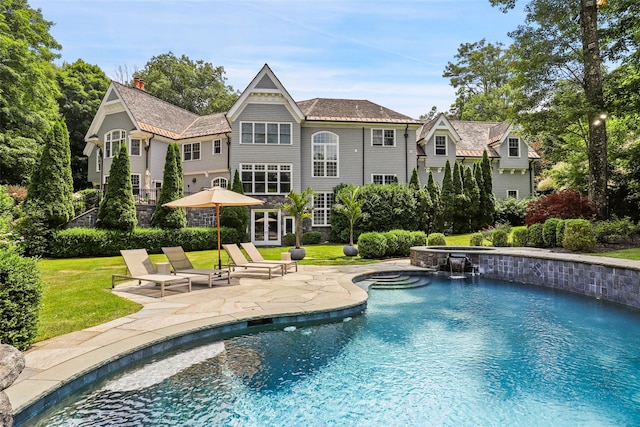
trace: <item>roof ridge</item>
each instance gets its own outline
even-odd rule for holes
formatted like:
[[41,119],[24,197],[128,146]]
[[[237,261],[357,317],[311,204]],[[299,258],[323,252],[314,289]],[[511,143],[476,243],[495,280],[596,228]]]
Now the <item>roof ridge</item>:
[[198,114],[176,105],[162,99],[144,90],[129,86],[116,81],[112,79],[112,82],[121,87],[134,92],[140,95],[144,95],[152,98],[160,102],[168,105],[174,108],[180,109],[189,114],[198,117],[202,117],[198,115]]

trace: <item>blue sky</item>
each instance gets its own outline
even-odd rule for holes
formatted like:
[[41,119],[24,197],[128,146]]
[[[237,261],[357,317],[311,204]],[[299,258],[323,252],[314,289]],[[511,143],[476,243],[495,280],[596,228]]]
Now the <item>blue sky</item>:
[[295,100],[300,101],[317,97],[332,98],[366,99],[415,118],[429,111],[433,105],[446,112],[455,98],[455,92],[442,73],[447,63],[453,61],[460,44],[486,39],[490,42],[510,43],[507,33],[525,21],[522,10],[503,14],[499,9],[490,7],[489,0],[185,0],[178,1],[138,0],[29,0],[31,7],[41,9],[45,18],[55,23],[51,33],[62,46],[60,62],[73,62],[80,58],[101,67],[109,77],[116,78],[118,67],[126,67],[130,72],[141,68],[154,56],[169,52],[225,67],[227,84],[243,91],[263,65],[267,62]]

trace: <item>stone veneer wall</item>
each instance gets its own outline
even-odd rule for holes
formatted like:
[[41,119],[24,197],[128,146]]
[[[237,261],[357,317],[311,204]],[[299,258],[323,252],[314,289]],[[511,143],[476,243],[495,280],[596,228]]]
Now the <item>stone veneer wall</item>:
[[[616,260],[611,259],[595,260],[569,254],[563,258],[563,254],[545,255],[545,252],[536,253],[532,251],[526,255],[520,254],[509,254],[507,250],[502,250],[475,252],[469,247],[469,254],[474,264],[476,264],[482,277],[498,279],[547,287],[580,294],[633,307],[640,308],[640,265],[616,265]],[[429,252],[428,248],[411,248],[411,264],[422,267],[433,267],[435,258],[448,255],[441,252]],[[459,249],[451,252],[465,252]],[[625,261],[619,263],[632,264]]]

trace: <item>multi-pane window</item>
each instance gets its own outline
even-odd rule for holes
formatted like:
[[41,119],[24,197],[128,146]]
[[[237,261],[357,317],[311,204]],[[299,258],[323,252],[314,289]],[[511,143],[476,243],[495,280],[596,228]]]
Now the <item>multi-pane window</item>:
[[435,138],[435,155],[442,155],[446,156],[447,154],[447,139],[445,135],[436,135]]
[[104,147],[105,158],[110,158],[115,156],[119,150],[122,142],[126,140],[126,132],[123,130],[114,130],[105,134]]
[[287,145],[291,144],[291,123],[277,123],[255,122],[241,122],[241,144],[272,144]]
[[377,146],[395,146],[395,129],[372,129],[372,145]]
[[518,196],[518,190],[507,190],[507,197],[516,198],[517,200]]
[[193,143],[189,143],[183,144],[183,161],[200,160],[200,142]]
[[131,180],[133,189],[133,193],[134,195],[138,195],[140,194],[141,186],[141,175],[139,174],[131,174]]
[[508,138],[508,143],[509,157],[520,157],[520,143],[519,138]]
[[312,135],[312,147],[313,177],[338,177],[338,137],[336,134],[329,132],[320,132]]
[[211,186],[213,187],[218,186],[225,189],[227,188],[228,182],[227,178],[221,177],[216,177],[218,178],[214,178],[211,182]]
[[396,180],[396,175],[394,174],[373,174],[372,177],[372,182],[375,184],[391,184],[395,182]]
[[222,152],[222,141],[221,139],[217,139],[213,141],[213,153],[214,155],[221,154]]
[[330,193],[317,193],[313,200],[313,207],[312,222],[314,226],[325,226],[330,225],[330,214],[332,207],[334,203],[334,195],[331,191]]
[[130,156],[140,156],[141,154],[141,139],[130,139]]
[[285,194],[290,192],[292,178],[291,170],[292,168],[290,164],[240,164],[241,174],[241,178],[243,185],[243,191],[248,194]]

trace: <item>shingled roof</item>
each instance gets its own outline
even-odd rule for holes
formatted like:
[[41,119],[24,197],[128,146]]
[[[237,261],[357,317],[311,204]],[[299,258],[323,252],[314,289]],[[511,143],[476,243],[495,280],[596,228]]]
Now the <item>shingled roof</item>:
[[224,113],[217,113],[205,116],[201,116],[162,100],[142,90],[113,82],[114,87],[126,105],[140,129],[176,140],[180,139],[232,132]]
[[367,100],[333,99],[323,98],[317,98],[296,103],[304,114],[308,121],[360,122],[379,123],[420,124],[420,122],[409,117],[374,103]]

